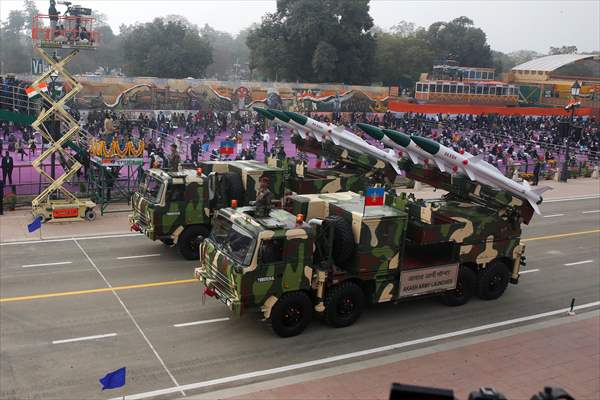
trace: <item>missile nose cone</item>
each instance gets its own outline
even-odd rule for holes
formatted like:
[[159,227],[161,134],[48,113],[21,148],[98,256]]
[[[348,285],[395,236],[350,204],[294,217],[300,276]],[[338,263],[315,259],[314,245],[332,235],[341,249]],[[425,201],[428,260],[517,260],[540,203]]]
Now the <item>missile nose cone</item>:
[[298,114],[294,112],[284,111],[284,112],[288,117],[294,121],[299,124],[304,125],[306,124],[308,119],[304,116],[300,114]]
[[388,129],[383,129],[383,133],[396,143],[404,147],[408,147],[411,141],[411,139],[409,136],[397,131]]
[[358,123],[357,126],[367,134],[375,139],[379,140],[383,139],[384,135],[381,129],[371,125],[362,123]]
[[268,109],[268,112],[275,116],[277,118],[287,123],[290,119],[286,114],[279,110],[273,109]]
[[275,119],[274,118],[274,116],[265,109],[258,107],[253,107],[254,110],[259,114],[271,120]]
[[437,154],[440,148],[439,144],[436,142],[432,140],[425,138],[417,136],[411,136],[411,139],[420,147],[424,150],[433,155]]

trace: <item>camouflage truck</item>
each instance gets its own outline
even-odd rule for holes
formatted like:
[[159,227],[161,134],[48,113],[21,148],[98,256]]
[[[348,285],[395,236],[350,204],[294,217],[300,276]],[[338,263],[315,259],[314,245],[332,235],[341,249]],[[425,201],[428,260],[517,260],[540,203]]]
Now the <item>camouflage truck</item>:
[[[200,266],[194,270],[195,277],[203,282],[205,294],[218,297],[236,316],[251,311],[259,311],[278,336],[286,337],[300,334],[317,315],[335,327],[346,327],[357,321],[367,303],[397,302],[424,296],[438,295],[446,305],[457,306],[464,304],[474,295],[486,300],[496,299],[503,294],[509,282],[518,283],[520,267],[524,260],[524,246],[520,242],[520,216],[511,200],[501,198],[496,208],[450,196],[435,200],[414,200],[409,196],[388,194],[385,205],[365,207],[365,198],[351,191],[331,194],[296,195],[290,197],[286,209],[273,209],[267,218],[257,218],[252,207],[224,208],[216,213],[211,234],[200,246]],[[468,190],[482,191],[481,187]]]
[[198,164],[202,173],[198,174],[198,169],[184,169],[178,172],[170,172],[159,169],[149,169],[132,199],[133,213],[129,218],[132,230],[144,233],[150,240],[159,240],[170,246],[176,246],[186,259],[198,259],[198,244],[210,232],[210,222],[215,210],[230,206],[233,199],[241,206],[249,204],[256,199],[260,178],[267,175],[270,179],[270,190],[280,203],[286,193],[327,193],[364,190],[370,183],[383,181],[384,164],[366,156],[327,143],[319,144],[313,139],[305,140],[296,135],[292,138],[300,150],[328,156],[340,162],[334,168],[310,169],[304,163],[291,158],[280,160],[275,157],[269,158],[266,164],[255,161],[205,161]]
[[214,210],[231,205],[233,199],[240,205],[247,205],[256,199],[260,180],[264,175],[270,179],[270,189],[275,200],[281,201],[284,194],[284,170],[254,161],[208,161],[200,163],[199,169],[185,169],[175,172],[171,172],[160,169],[149,169],[132,198],[133,214],[129,217],[132,230],[141,232],[152,240],[159,240],[170,246],[176,246],[185,259],[198,259],[198,246],[201,240],[208,235]]

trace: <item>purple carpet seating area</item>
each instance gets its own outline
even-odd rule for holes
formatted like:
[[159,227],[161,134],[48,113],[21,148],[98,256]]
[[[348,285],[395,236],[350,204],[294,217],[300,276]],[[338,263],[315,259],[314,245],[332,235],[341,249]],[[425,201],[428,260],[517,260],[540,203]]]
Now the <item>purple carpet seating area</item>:
[[[547,128],[527,129],[525,134],[520,133],[521,125],[505,133],[495,128],[489,129],[485,126],[479,127],[467,119],[461,121],[451,120],[438,122],[430,119],[403,116],[399,119],[386,120],[389,114],[371,114],[371,120],[367,119],[368,123],[387,125],[398,130],[436,138],[446,145],[454,146],[457,150],[462,148],[474,154],[484,152],[489,160],[504,172],[513,168],[518,168],[520,172],[531,173],[536,162],[535,157],[554,160],[559,165],[563,162],[565,147],[556,143],[556,132]],[[12,184],[16,186],[17,195],[36,194],[47,184],[32,167],[31,162],[41,153],[41,139],[39,134],[34,135],[35,141],[35,152],[31,152],[30,145],[23,140],[26,129],[31,133],[31,128],[19,128],[1,120],[0,138],[2,142],[2,155],[4,155],[11,141],[10,152],[15,165],[12,175]],[[201,141],[206,135],[206,129],[195,127],[167,127],[170,121],[166,120],[167,130],[161,125],[160,130],[170,132],[169,134],[143,127],[147,144],[150,137],[156,145],[159,138],[166,155],[170,152],[170,143],[177,142],[182,160],[191,160],[190,145],[195,138]],[[598,151],[599,131],[598,124],[594,120],[580,121],[583,126],[581,137],[576,145],[572,141],[571,152],[573,166],[586,162],[590,168],[598,163]],[[200,152],[198,160],[210,160],[210,153],[219,149],[221,142],[228,139],[232,132],[238,132],[237,128],[218,129],[216,123],[212,131],[219,131],[208,144],[208,151]],[[287,157],[296,157],[296,147],[290,140],[291,136],[289,129],[285,129],[281,132],[283,149]],[[254,131],[254,121],[250,124],[243,124],[241,128],[243,148],[248,148]],[[380,143],[363,134],[358,128],[349,129],[364,138],[370,143],[378,147],[383,147]],[[261,139],[255,149],[254,159],[265,160]],[[135,141],[139,138],[141,127],[134,125],[128,130]],[[270,125],[268,132],[270,136],[269,149],[274,147],[276,133],[274,127]],[[308,158],[310,167],[317,165],[317,157],[309,153]],[[149,153],[144,151],[144,169],[149,167]],[[57,162],[56,177],[62,175],[62,167]],[[49,158],[43,164],[45,171],[50,172]],[[90,131],[101,131],[97,125],[89,124]],[[76,182],[68,187],[74,190],[80,185]],[[365,121],[359,117],[365,114],[357,114],[356,122]],[[121,179],[125,179],[126,172],[124,168],[121,172]],[[83,174],[74,181],[85,181]],[[20,146],[24,149],[22,155],[17,150]],[[336,160],[323,160],[322,166],[326,166],[328,161]],[[540,120],[542,124],[548,125],[548,121]],[[87,147],[84,140],[78,144]],[[508,151],[512,151],[512,157],[508,157]],[[235,159],[235,155],[228,158]]]

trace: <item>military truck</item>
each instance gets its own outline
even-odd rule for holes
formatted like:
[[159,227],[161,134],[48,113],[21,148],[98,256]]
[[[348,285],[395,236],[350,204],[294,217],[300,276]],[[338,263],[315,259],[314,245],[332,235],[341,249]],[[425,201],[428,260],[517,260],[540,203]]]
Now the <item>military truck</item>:
[[[456,191],[440,199],[425,201],[402,195],[387,194],[385,205],[365,206],[365,198],[352,192],[290,196],[285,209],[272,209],[266,218],[257,218],[252,207],[224,208],[216,213],[211,234],[200,246],[200,265],[193,273],[204,285],[204,293],[219,299],[236,315],[256,310],[269,322],[277,336],[288,337],[301,333],[317,315],[334,327],[345,327],[357,322],[367,303],[396,302],[435,294],[448,306],[464,305],[474,294],[485,300],[495,300],[503,294],[509,282],[518,283],[520,267],[524,262],[524,246],[520,242],[522,216],[520,212],[521,202],[502,193],[492,199],[480,185],[457,180],[448,184]],[[424,176],[429,173],[414,165],[411,174]],[[459,187],[467,191],[460,196]]]
[[274,198],[280,202],[284,194],[284,170],[254,161],[207,161],[199,163],[199,168],[185,168],[180,171],[172,172],[160,169],[149,169],[142,180],[137,191],[132,198],[133,213],[130,217],[131,229],[142,233],[152,240],[159,240],[169,246],[176,246],[185,259],[198,259],[198,245],[203,238],[208,236],[214,210],[229,206],[234,201],[241,206],[246,205],[255,200],[261,177],[265,176],[269,178],[269,186]]
[[270,180],[270,189],[280,205],[286,193],[329,193],[352,190],[356,191],[363,190],[371,184],[384,182],[385,164],[359,153],[346,150],[328,143],[321,144],[310,138],[306,140],[294,134],[292,141],[303,151],[326,156],[339,163],[333,168],[308,168],[307,164],[291,158],[281,160],[271,156],[265,164],[257,161],[205,161],[200,163],[199,168],[186,168],[175,173],[160,169],[149,169],[132,198],[133,213],[130,217],[131,229],[143,233],[152,240],[159,240],[169,246],[176,246],[185,259],[198,259],[198,244],[210,232],[210,222],[215,210],[230,206],[233,199],[240,206],[247,205],[255,200],[261,176],[268,176]]

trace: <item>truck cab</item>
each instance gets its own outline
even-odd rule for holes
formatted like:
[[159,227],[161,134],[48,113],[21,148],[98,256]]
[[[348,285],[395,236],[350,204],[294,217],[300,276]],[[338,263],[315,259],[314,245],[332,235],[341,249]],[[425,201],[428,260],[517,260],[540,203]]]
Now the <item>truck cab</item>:
[[130,217],[132,230],[140,232],[152,240],[159,240],[170,246],[177,246],[182,255],[187,259],[198,259],[198,246],[201,240],[209,235],[212,216],[215,210],[230,206],[233,200],[240,205],[246,205],[255,200],[261,177],[266,176],[270,181],[269,187],[275,200],[281,201],[284,193],[284,172],[281,168],[272,167],[253,161],[207,161],[201,163],[198,169],[185,168],[179,171],[168,171],[160,169],[150,169],[145,174],[132,198],[133,213]]
[[[273,208],[267,217],[256,218],[253,207],[225,208],[217,212],[210,237],[200,245],[200,266],[195,271],[195,277],[203,282],[206,294],[216,296],[236,315],[253,310],[260,311],[278,336],[293,336],[303,331],[314,315],[320,315],[335,328],[353,324],[359,318],[366,303],[396,302],[423,296],[438,295],[449,306],[464,305],[474,294],[489,300],[500,297],[508,284],[510,273],[517,277],[524,248],[510,230],[505,231],[492,211],[440,199],[436,202],[390,201],[391,205],[365,206],[365,199],[354,192],[339,193],[291,196],[289,211]],[[499,227],[503,234],[496,239],[487,230],[498,232]]]

